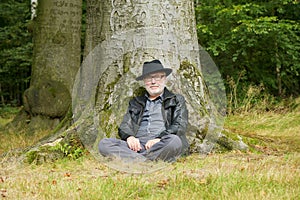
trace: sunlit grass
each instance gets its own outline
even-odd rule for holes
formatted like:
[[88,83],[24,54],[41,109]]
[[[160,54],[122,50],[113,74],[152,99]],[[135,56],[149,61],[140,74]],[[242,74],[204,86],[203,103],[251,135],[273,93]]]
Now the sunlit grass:
[[30,133],[29,131],[23,130],[16,130],[9,126],[5,126],[8,124],[12,121],[21,108],[13,107],[2,107],[4,108],[0,108],[0,136],[1,140],[0,145],[0,155],[5,152],[7,152],[11,150],[22,149],[30,146],[35,144],[38,141],[44,137],[49,134],[49,131],[41,131],[38,133]]
[[[97,160],[91,155],[86,155],[76,160],[64,159],[51,163],[47,163],[40,165],[27,165],[12,161],[6,162],[9,158],[5,157],[0,160],[0,198],[7,199],[86,199],[184,199],[273,199],[299,199],[300,193],[300,157],[299,146],[300,114],[296,112],[282,114],[274,113],[236,115],[228,117],[225,124],[225,129],[230,132],[253,138],[252,145],[256,146],[255,139],[258,147],[260,139],[264,140],[265,148],[272,147],[271,151],[258,153],[254,151],[243,153],[236,151],[220,154],[211,154],[207,156],[196,154],[180,159],[175,163],[168,165],[160,170],[150,173],[133,174],[114,170],[104,163]],[[23,133],[16,134],[2,129],[1,134],[0,152],[33,144],[46,132],[36,136]],[[122,171],[126,171],[125,165]]]
[[32,165],[7,167],[0,172],[2,195],[10,199],[126,199],[130,198],[135,199],[298,199],[300,192],[299,183],[300,185],[299,172],[300,156],[298,153],[282,156],[269,156],[250,154],[244,154],[228,153],[212,155],[204,158],[196,154],[180,160],[164,169],[150,174],[133,174],[121,173],[107,167],[91,157],[87,156],[78,160],[73,161],[67,160],[61,160],[55,163],[50,163],[39,166]]
[[268,112],[262,114],[250,113],[242,115],[234,115],[230,116],[226,119],[225,128],[234,133],[254,138],[258,138],[264,140],[271,146],[279,150],[288,151],[295,151],[300,152],[300,111],[295,112],[288,112],[284,113]]
[[259,133],[260,135],[271,136],[299,136],[300,132],[300,112],[289,112],[284,114],[271,112],[267,113],[262,114],[255,114],[251,113],[242,115],[233,115],[228,117],[226,123],[228,127],[239,129],[246,133]]
[[14,133],[10,131],[3,131],[5,132],[0,132],[1,141],[5,141],[0,143],[0,154],[7,152],[11,150],[17,150],[17,149],[21,150],[27,147],[31,146],[35,144],[41,139],[49,134],[49,131],[41,131],[37,134],[29,134],[25,132],[22,132]]
[[4,126],[6,124],[12,121],[13,117],[19,112],[20,108],[16,107],[0,107],[0,128]]

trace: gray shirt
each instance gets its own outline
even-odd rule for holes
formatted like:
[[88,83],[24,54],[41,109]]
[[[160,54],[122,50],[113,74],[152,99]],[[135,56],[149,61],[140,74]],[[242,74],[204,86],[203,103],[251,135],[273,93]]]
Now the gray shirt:
[[146,104],[139,129],[136,136],[140,141],[141,143],[145,143],[149,140],[156,138],[160,133],[166,129],[162,114],[162,97],[160,96],[154,100],[150,100],[148,97]]

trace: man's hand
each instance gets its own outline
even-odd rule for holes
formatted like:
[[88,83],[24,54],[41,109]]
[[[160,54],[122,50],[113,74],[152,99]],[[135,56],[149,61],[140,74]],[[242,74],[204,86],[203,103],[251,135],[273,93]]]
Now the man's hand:
[[141,146],[139,139],[138,139],[133,136],[131,136],[127,138],[127,143],[130,149],[136,152],[140,151],[142,149]]
[[145,146],[146,150],[150,149],[153,145],[160,141],[160,139],[159,138],[155,138],[157,139],[153,139],[148,141],[147,142]]

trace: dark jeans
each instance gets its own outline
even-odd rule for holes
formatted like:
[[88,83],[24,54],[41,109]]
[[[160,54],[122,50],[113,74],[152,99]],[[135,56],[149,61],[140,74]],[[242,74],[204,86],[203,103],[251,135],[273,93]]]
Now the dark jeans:
[[169,162],[175,161],[177,157],[179,157],[181,153],[182,145],[180,138],[176,135],[171,134],[163,136],[159,142],[153,145],[150,149],[146,150],[145,148],[145,144],[141,143],[142,149],[141,151],[137,152],[134,151],[129,148],[126,141],[114,138],[106,138],[101,140],[98,147],[100,152],[103,156],[120,158],[124,160],[135,161],[157,160],[161,160]]

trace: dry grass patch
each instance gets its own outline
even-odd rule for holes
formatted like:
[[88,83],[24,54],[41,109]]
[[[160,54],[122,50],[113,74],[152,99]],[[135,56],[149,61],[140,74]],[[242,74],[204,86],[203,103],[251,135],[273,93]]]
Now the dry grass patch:
[[5,131],[0,131],[1,142],[2,141],[6,141],[0,143],[0,155],[6,152],[13,150],[13,151],[20,150],[20,151],[25,148],[31,146],[35,144],[41,139],[49,134],[49,131],[40,131],[37,135],[37,133],[28,134],[27,132],[23,131],[16,133],[13,132],[8,130],[3,130]]
[[260,114],[253,113],[249,113],[242,115],[233,115],[228,117],[225,124],[226,129],[233,133],[249,137],[258,139],[265,143],[265,145],[269,152],[271,147],[273,150],[283,152],[293,152],[295,151],[300,152],[300,112],[296,112],[278,113],[271,112]]
[[[14,162],[8,157],[0,159],[0,199],[28,199],[32,200],[55,199],[98,199],[188,199],[194,200],[205,199],[272,199],[276,200],[287,199],[299,199],[300,193],[300,180],[299,121],[300,114],[295,112],[282,115],[277,113],[251,114],[236,116],[229,116],[226,122],[226,129],[232,133],[241,135],[245,138],[250,137],[246,142],[250,142],[251,146],[260,152],[254,151],[243,153],[236,151],[220,154],[211,154],[207,156],[196,154],[180,159],[175,163],[164,166],[159,170],[155,170],[151,173],[128,173],[133,166],[117,163],[109,168],[105,163],[101,162],[90,155],[86,155],[76,160],[64,159],[51,163],[47,163],[40,165],[30,165]],[[17,147],[23,147],[34,143],[40,137],[23,134],[15,134],[0,130],[0,135],[6,145],[0,143],[0,151]]]
[[0,173],[0,195],[6,199],[126,199],[130,198],[135,199],[297,199],[300,193],[300,188],[298,187],[300,183],[300,155],[298,153],[280,156],[271,156],[251,154],[243,154],[232,152],[224,154],[214,154],[204,157],[197,154],[192,155],[162,169],[153,173],[139,174],[133,174],[116,171],[108,167],[91,157],[87,156],[75,161],[65,160],[61,160],[55,163],[44,164],[40,166],[32,165],[7,165],[3,167]]

